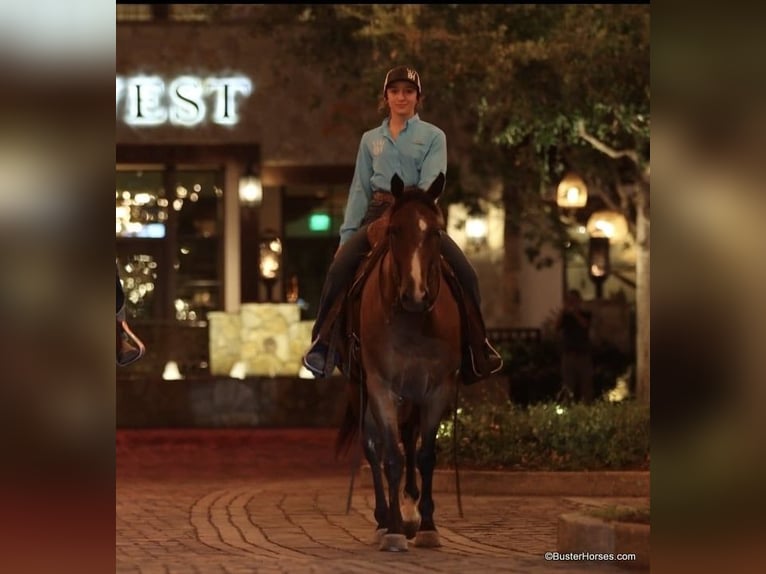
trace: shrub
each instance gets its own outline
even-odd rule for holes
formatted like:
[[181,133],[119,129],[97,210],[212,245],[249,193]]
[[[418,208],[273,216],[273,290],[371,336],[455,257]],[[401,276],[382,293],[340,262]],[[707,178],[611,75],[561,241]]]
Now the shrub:
[[[504,360],[504,372],[509,378],[509,397],[515,404],[528,405],[554,401],[561,389],[561,352],[559,342],[551,338],[544,338],[539,341],[519,340],[498,344],[497,348]],[[616,380],[634,361],[634,353],[624,353],[612,344],[600,343],[592,346],[593,368],[593,385],[595,396],[600,396],[615,386]]]
[[[463,404],[459,410],[457,440],[458,464],[463,467],[488,469],[551,470],[606,470],[649,469],[649,406],[629,401],[614,403],[599,401],[592,405],[576,404],[564,407],[555,403],[543,403],[525,406],[514,405],[508,401],[504,403]],[[453,419],[443,421],[437,440],[439,465],[443,467],[453,465]]]

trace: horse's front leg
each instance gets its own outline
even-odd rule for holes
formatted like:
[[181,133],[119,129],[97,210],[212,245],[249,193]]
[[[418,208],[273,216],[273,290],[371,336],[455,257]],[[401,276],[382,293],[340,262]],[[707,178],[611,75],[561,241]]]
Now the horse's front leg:
[[415,545],[421,547],[436,547],[441,546],[440,539],[433,518],[435,507],[433,499],[433,476],[436,460],[436,437],[439,424],[449,402],[449,397],[454,386],[445,384],[439,387],[436,395],[431,398],[428,405],[421,413],[421,445],[418,455],[418,467],[421,475],[422,489],[420,500],[418,506],[421,516],[421,525],[415,539]]
[[403,530],[399,496],[399,492],[404,466],[404,454],[399,438],[397,410],[390,392],[386,385],[379,379],[377,381],[368,376],[369,402],[370,408],[383,441],[383,461],[384,471],[388,484],[388,501],[387,532],[381,539],[380,549],[394,551],[407,550],[407,542]]
[[380,450],[379,439],[377,435],[377,430],[371,416],[365,416],[364,433],[362,440],[362,446],[365,457],[370,466],[373,482],[375,497],[375,506],[374,515],[377,525],[374,541],[377,545],[380,543],[382,536],[386,533],[388,524],[388,507],[384,491],[380,457],[379,454]]
[[402,428],[402,438],[405,454],[405,484],[403,492],[401,509],[403,520],[403,530],[408,540],[414,538],[420,526],[420,515],[416,505],[420,495],[416,478],[416,445],[418,433],[418,411],[412,410]]

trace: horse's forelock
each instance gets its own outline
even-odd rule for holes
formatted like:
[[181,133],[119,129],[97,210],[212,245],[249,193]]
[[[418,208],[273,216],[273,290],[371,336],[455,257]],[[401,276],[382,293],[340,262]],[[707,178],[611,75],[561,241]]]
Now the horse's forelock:
[[400,198],[395,201],[391,208],[390,217],[393,218],[396,213],[412,203],[416,203],[424,206],[436,216],[438,225],[442,228],[445,226],[445,222],[443,213],[440,207],[436,204],[431,196],[426,192],[417,188],[407,188]]

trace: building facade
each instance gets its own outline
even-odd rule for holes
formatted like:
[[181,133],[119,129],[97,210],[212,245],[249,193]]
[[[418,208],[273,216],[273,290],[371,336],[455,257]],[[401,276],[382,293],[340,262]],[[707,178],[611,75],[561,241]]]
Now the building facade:
[[[229,5],[228,17],[209,22],[209,5],[118,5],[116,103],[116,248],[133,324],[146,341],[150,354],[123,373],[153,375],[175,362],[183,376],[238,372],[247,375],[297,374],[299,352],[306,346],[325,274],[337,245],[339,228],[361,133],[381,120],[374,103],[327,95],[330,80],[320,70],[305,66],[280,50],[281,38],[276,34],[258,34],[250,23],[265,6]],[[520,245],[505,245],[502,213],[488,217],[489,233],[481,245],[468,253],[478,272],[488,327],[539,327],[560,303],[565,278],[561,263],[540,271],[527,264]],[[260,178],[262,199],[256,206],[240,200],[240,179],[249,173]],[[277,257],[277,265],[265,270],[271,256]],[[279,336],[266,331],[280,324]],[[278,252],[269,253],[268,245],[278,245]],[[455,238],[466,248],[466,238]]]

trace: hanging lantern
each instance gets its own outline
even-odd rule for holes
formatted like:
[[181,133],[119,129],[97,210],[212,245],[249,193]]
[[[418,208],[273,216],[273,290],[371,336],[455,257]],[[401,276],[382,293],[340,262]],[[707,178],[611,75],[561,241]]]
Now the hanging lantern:
[[560,182],[557,189],[557,204],[563,208],[581,208],[585,206],[587,202],[588,194],[587,187],[582,179],[577,175],[570,172]]
[[239,194],[240,202],[246,206],[258,206],[262,203],[263,192],[261,179],[257,173],[253,170],[252,166],[249,166],[246,172],[239,178]]

